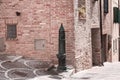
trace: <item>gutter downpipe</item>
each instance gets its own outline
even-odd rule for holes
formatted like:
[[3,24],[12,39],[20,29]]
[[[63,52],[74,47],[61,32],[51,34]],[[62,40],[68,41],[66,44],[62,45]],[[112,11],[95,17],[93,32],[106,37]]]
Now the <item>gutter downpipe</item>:
[[[118,51],[119,55],[118,53],[119,60],[117,61],[120,61],[120,23],[118,24],[119,26],[119,33],[118,44],[119,44],[118,48],[119,50],[118,49],[119,53]],[[118,1],[118,9],[120,9],[120,4],[119,0]]]
[[102,23],[102,5],[101,7],[102,1],[100,0],[99,4],[100,12],[100,31],[101,43],[101,56],[100,60],[101,58],[100,66],[103,66],[103,43],[102,39],[103,39],[102,35],[103,31],[102,28],[103,30]]

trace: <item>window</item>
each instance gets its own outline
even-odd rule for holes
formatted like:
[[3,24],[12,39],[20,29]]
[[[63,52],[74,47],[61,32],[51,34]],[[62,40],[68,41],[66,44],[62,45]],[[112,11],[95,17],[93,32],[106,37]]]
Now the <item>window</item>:
[[15,39],[17,36],[17,32],[16,25],[7,25],[7,39]]
[[108,13],[108,9],[109,5],[108,4],[108,0],[104,0],[104,13]]

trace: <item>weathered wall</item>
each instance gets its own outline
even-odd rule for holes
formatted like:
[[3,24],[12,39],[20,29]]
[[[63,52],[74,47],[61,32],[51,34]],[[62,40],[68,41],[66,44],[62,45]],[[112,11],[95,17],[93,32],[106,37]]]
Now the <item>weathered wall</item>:
[[[57,62],[56,54],[58,54],[58,34],[59,28],[62,22],[65,29],[66,35],[66,45],[67,63],[69,64],[73,64],[74,58],[74,37],[73,30],[74,32],[73,23],[74,12],[73,7],[73,0],[31,0],[2,0],[0,4],[0,37],[3,37],[5,42],[6,48],[5,52],[9,53],[26,56],[29,57],[36,58],[34,59],[51,60]],[[17,24],[17,38],[14,40],[6,40],[6,34],[7,28],[6,30],[7,24]],[[38,44],[42,44],[42,42],[44,46],[40,45],[42,46],[36,45],[39,47],[43,46],[41,50],[35,50],[35,47],[37,46],[34,45],[39,39],[43,41]],[[17,11],[21,13],[21,15],[20,16],[16,16],[16,13]]]
[[92,46],[91,44],[92,48],[92,62],[93,66],[96,65],[100,65],[101,63],[101,40],[100,25],[100,6],[99,8],[100,2],[99,1],[95,1],[93,0],[91,3],[91,21],[92,19],[91,24],[91,42]]
[[[118,41],[119,35],[119,25],[120,24],[116,23],[113,22],[112,27],[112,61],[114,62],[115,61],[119,61],[119,56],[118,58],[119,54],[119,45],[118,47],[119,43]],[[112,11],[112,19],[113,17],[113,7],[118,7],[118,0],[112,0],[112,9],[111,7]],[[113,21],[113,19],[111,20]]]
[[[110,50],[109,48],[107,55],[106,53],[107,57],[107,61],[114,61],[112,62],[117,61],[118,61],[119,50],[118,46],[119,42],[118,43],[119,33],[119,24],[118,23],[114,23],[113,20],[113,14],[114,16],[113,11],[113,7],[118,7],[118,0],[111,0],[109,1],[109,5],[108,9],[109,7],[109,12],[106,14],[105,15],[103,11],[103,34],[107,34],[109,37],[108,38],[112,37],[111,38],[111,40],[108,40],[108,44],[107,42],[108,48],[111,46]],[[103,8],[104,10],[104,6],[102,6]]]
[[[106,55],[105,53],[107,61],[112,61],[112,54],[111,50],[112,44],[112,25],[113,21],[112,14],[112,0],[110,0],[108,4],[108,13],[104,13],[104,4],[102,5],[103,11],[102,9],[103,13],[103,17],[102,15],[103,21],[103,35],[106,34],[107,36],[107,38],[106,43],[107,41],[105,48],[106,46]],[[104,42],[105,42],[105,41],[104,40]],[[103,43],[103,45],[104,45],[104,44]]]
[[91,37],[91,29],[92,25],[96,25],[94,26],[95,28],[98,27],[99,24],[97,23],[99,22],[98,19],[99,19],[98,16],[99,18],[98,14],[99,15],[96,10],[94,12],[93,10],[97,8],[95,6],[99,7],[97,6],[98,2],[94,3],[92,3],[92,0],[86,0],[86,6],[85,4],[86,10],[86,18],[84,19],[80,19],[79,21],[78,12],[78,0],[75,0],[74,3],[74,7],[75,11],[74,11],[75,13],[74,14],[75,18],[74,16],[75,29],[75,33],[74,31],[75,37],[75,57],[76,65],[75,63],[76,67],[76,71],[77,71],[90,68],[92,65],[92,52]]
[[111,35],[112,33],[112,27],[111,29],[113,21],[112,14],[112,8],[113,10],[112,5],[112,0],[110,0],[108,4],[108,13],[104,13],[104,5],[102,5],[102,10],[103,8],[102,12],[103,10],[103,34],[107,34]]

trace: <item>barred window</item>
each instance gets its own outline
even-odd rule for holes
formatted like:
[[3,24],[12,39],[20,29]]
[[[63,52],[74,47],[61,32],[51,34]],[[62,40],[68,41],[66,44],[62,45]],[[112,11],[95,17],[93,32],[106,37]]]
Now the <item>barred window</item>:
[[7,39],[15,39],[17,36],[17,29],[15,24],[13,25],[7,25]]

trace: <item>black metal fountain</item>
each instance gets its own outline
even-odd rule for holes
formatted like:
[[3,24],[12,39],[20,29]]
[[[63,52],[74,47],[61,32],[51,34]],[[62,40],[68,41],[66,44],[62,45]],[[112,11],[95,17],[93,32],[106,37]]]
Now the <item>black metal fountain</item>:
[[61,26],[59,30],[59,53],[57,55],[58,61],[58,65],[57,70],[60,71],[65,71],[66,69],[66,56],[65,52],[66,54],[65,45],[65,31],[62,23]]

